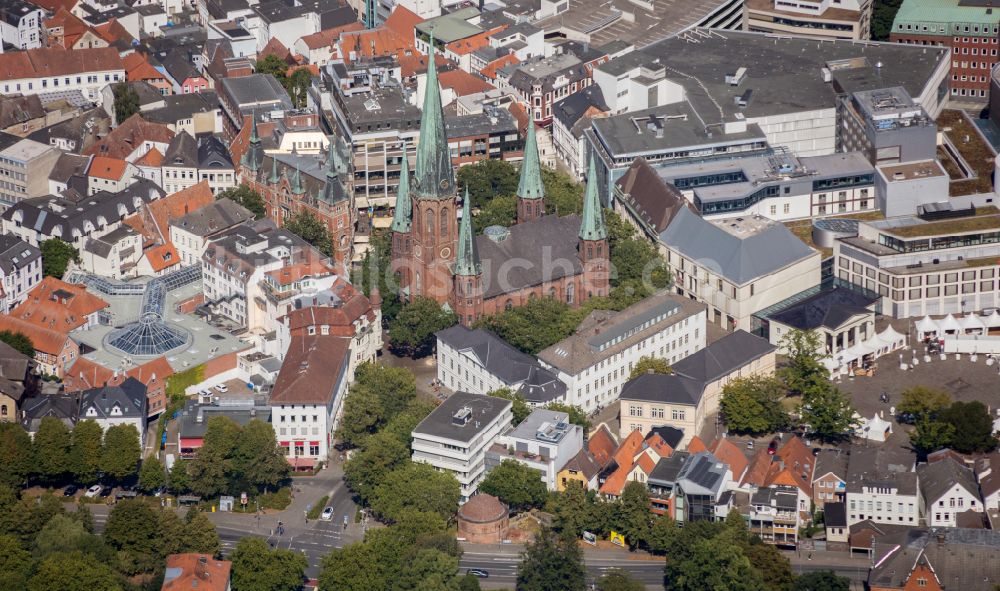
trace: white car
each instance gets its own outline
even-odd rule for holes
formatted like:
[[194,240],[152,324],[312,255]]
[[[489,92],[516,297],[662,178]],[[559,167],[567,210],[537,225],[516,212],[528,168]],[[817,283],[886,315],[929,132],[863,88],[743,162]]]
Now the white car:
[[215,388],[218,392],[222,393],[226,393],[228,391],[228,387],[226,383],[222,383],[217,385],[216,384]]
[[101,485],[94,485],[89,487],[85,493],[85,497],[92,498],[96,497],[102,492],[103,488]]
[[333,508],[328,506],[324,510],[321,515],[320,519],[324,521],[332,521],[332,519],[334,512]]

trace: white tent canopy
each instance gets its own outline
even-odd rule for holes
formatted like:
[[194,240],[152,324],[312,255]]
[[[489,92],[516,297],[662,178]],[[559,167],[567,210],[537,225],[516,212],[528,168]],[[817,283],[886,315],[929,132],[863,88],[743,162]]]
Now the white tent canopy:
[[969,314],[961,318],[960,323],[965,331],[975,330],[979,330],[981,331],[986,329],[986,325],[978,315],[974,314]]
[[906,336],[898,332],[890,325],[873,339],[888,347],[890,351],[900,348],[905,347]]
[[981,318],[987,327],[992,328],[996,328],[1000,327],[1000,311],[994,310],[990,315],[986,315]]
[[[929,333],[934,333],[938,331],[938,324],[930,316],[926,316],[915,323],[915,327],[918,333],[924,334]],[[999,315],[997,319],[1000,319]]]
[[960,331],[962,329],[961,325],[951,313],[938,322],[939,331],[943,333],[946,332]]

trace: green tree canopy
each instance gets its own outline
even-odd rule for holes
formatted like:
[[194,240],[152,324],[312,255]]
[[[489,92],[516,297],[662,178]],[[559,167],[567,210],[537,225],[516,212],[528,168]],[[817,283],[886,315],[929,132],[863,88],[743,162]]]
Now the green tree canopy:
[[895,16],[902,3],[903,0],[875,0],[873,3],[873,10],[871,20],[871,39],[874,41],[889,41],[891,31]]
[[653,519],[653,515],[650,510],[650,499],[647,487],[644,483],[630,481],[625,486],[616,508],[614,519],[619,532],[624,536],[627,544],[633,549],[646,545],[650,537]]
[[582,551],[577,542],[576,537],[564,532],[560,534],[544,527],[527,546],[524,552],[517,573],[517,591],[583,591],[586,587],[586,579]]
[[136,474],[141,453],[140,436],[134,425],[130,424],[111,425],[107,430],[104,436],[101,459],[101,469],[105,475],[117,481],[121,481]]
[[951,399],[947,392],[926,386],[919,385],[904,390],[901,394],[901,401],[896,407],[897,414],[906,418],[908,422],[915,424],[925,419],[936,419],[939,413],[951,405]]
[[824,388],[828,382],[829,373],[821,362],[821,353],[823,346],[818,333],[813,331],[791,330],[780,339],[779,347],[787,353],[788,359],[787,366],[779,370],[779,375],[784,381],[790,393],[804,396],[816,389]]
[[15,422],[2,422],[0,426],[0,484],[16,489],[24,485],[34,470],[35,465],[33,444],[31,439],[21,426]]
[[260,538],[248,536],[239,540],[231,557],[232,563],[232,591],[297,591],[301,588],[304,578],[304,572],[309,562],[301,553],[286,549],[270,550],[266,542]]
[[184,543],[187,551],[216,555],[220,553],[221,547],[221,541],[214,525],[208,518],[206,514],[196,508],[190,508],[185,517],[183,529]]
[[507,161],[488,158],[469,165],[460,167],[455,177],[461,191],[467,188],[474,208],[479,208],[489,204],[491,200],[500,197],[510,198],[516,194],[519,182],[519,174],[516,168]]
[[478,490],[497,497],[512,509],[521,511],[533,508],[539,508],[544,505],[548,493],[546,485],[541,479],[540,472],[517,461],[508,459],[501,462],[499,466],[494,467],[480,483]]
[[389,326],[389,338],[391,346],[396,350],[412,357],[418,357],[426,355],[431,352],[435,343],[434,333],[454,325],[458,321],[453,312],[444,309],[433,299],[425,297],[416,297],[402,306],[399,312]]
[[164,466],[157,457],[154,455],[142,461],[139,473],[139,487],[143,492],[152,493],[166,485],[167,476]]
[[253,213],[256,219],[261,219],[266,216],[265,203],[261,194],[245,183],[238,186],[227,189],[218,194],[216,198],[219,199],[227,198],[241,205]]
[[312,75],[308,68],[302,67],[297,69],[290,75],[285,77],[282,83],[292,101],[295,108],[304,108],[307,104],[307,93],[312,81]]
[[124,588],[118,576],[106,564],[98,562],[80,552],[54,554],[41,561],[36,572],[31,578],[27,586],[27,591],[49,591],[56,589],[63,591],[120,591]]
[[777,378],[766,376],[752,375],[745,378],[740,378],[730,381],[724,386],[720,404],[721,413],[728,429],[734,432],[744,434],[760,435],[785,430],[790,424],[790,419],[782,404],[786,391],[784,384]]
[[551,402],[543,407],[548,410],[567,413],[570,423],[577,425],[583,428],[585,432],[590,430],[591,424],[587,416],[586,412],[578,407],[559,402]]
[[382,482],[374,489],[370,501],[372,510],[382,518],[390,522],[397,520],[405,509],[434,512],[449,520],[456,512],[461,494],[459,484],[452,473],[438,471],[426,464],[409,462],[387,474]]
[[190,491],[190,477],[188,473],[188,462],[184,461],[175,461],[169,471],[167,485],[169,490],[175,494],[183,494]]
[[532,410],[522,395],[514,392],[507,388],[502,388],[488,393],[488,395],[512,401],[512,424],[515,426],[519,424],[531,414]]
[[33,343],[29,337],[20,332],[5,330],[0,331],[0,340],[10,346],[17,351],[29,357],[34,357],[35,351]]
[[850,579],[845,577],[838,576],[833,571],[817,571],[805,573],[796,578],[793,588],[794,591],[849,591],[850,587]]
[[574,214],[581,214],[583,209],[583,185],[577,182],[566,174],[543,167],[541,171],[545,196],[544,201],[547,214],[556,214],[563,216]]
[[997,441],[993,429],[992,418],[985,404],[977,400],[968,402],[957,401],[938,413],[938,418],[941,422],[951,425],[954,429],[954,434],[950,443],[952,448],[961,453],[977,453],[993,451],[997,446]]
[[80,263],[78,251],[70,244],[58,238],[53,238],[41,242],[40,247],[43,263],[43,275],[61,278],[65,275],[67,268],[70,262]]
[[25,589],[34,564],[32,555],[24,549],[19,540],[13,535],[0,535],[0,589]]
[[344,417],[336,436],[343,444],[353,447],[360,446],[366,438],[385,426],[402,411],[410,406],[416,398],[416,386],[413,374],[402,368],[396,368],[374,363],[364,363],[358,367],[354,384],[345,401]]
[[596,580],[595,585],[597,591],[643,591],[647,588],[643,583],[632,577],[626,570],[618,568],[611,568],[604,571]]
[[209,417],[202,446],[193,460],[188,463],[187,469],[190,489],[197,494],[206,497],[212,497],[226,492],[229,488],[229,476],[232,471],[231,466],[232,452],[236,445],[240,432],[240,426],[227,417]]
[[811,434],[825,441],[836,441],[849,437],[857,422],[854,416],[855,410],[849,398],[828,381],[821,386],[810,387],[809,393],[804,396],[800,412],[803,423],[807,425]]
[[115,84],[112,88],[114,99],[114,109],[117,125],[121,124],[132,116],[140,111],[140,99],[137,92],[129,85],[124,82]]
[[256,66],[257,73],[266,74],[270,74],[280,81],[285,78],[289,67],[287,63],[275,54],[270,54],[261,60],[257,61]]
[[531,299],[527,304],[490,316],[486,316],[478,322],[477,326],[492,331],[517,349],[533,355],[570,335],[579,323],[580,318],[575,314],[570,314],[570,307],[564,302],[550,298]]
[[[473,218],[474,230],[476,234],[481,234],[486,227],[493,226],[501,226],[508,227],[512,225],[516,222],[517,210],[517,198],[513,196],[496,196],[484,204],[479,211],[477,215]],[[469,167],[463,167],[463,170]]]
[[636,362],[631,371],[628,379],[631,380],[648,373],[667,375],[672,374],[674,371],[666,359],[650,356],[643,356]]
[[240,431],[231,453],[230,464],[232,471],[230,479],[249,488],[260,490],[275,490],[290,477],[290,467],[277,441],[273,427],[268,423],[254,419],[247,423]]
[[180,522],[174,513],[152,507],[145,499],[136,499],[121,500],[110,512],[104,531],[104,540],[118,552],[123,572],[128,575],[151,571],[159,567],[166,556],[172,551],[179,551],[178,534],[181,530]]
[[356,451],[344,466],[344,477],[349,487],[363,500],[367,502],[374,490],[383,480],[388,473],[400,467],[409,460],[411,453],[408,445],[391,434],[383,431],[366,439],[363,449]]
[[[323,559],[319,581],[321,589],[335,589],[339,591],[379,591],[390,588],[387,564],[380,559],[372,545],[364,543],[354,543],[339,549],[335,549]],[[243,591],[234,586],[233,591]]]
[[287,230],[298,236],[327,256],[333,256],[333,244],[330,232],[323,222],[309,211],[303,210],[285,221],[283,227]]
[[60,419],[53,417],[43,417],[33,440],[34,456],[38,473],[44,480],[51,482],[57,481],[69,473],[70,469],[71,433],[68,427]]
[[35,557],[39,559],[55,554],[77,551],[85,553],[99,552],[98,546],[103,546],[103,541],[89,532],[83,524],[78,520],[65,514],[57,514],[51,518],[39,532],[35,538],[33,547]]
[[79,484],[90,484],[96,481],[101,468],[104,435],[101,426],[93,420],[81,420],[74,425],[71,436],[70,469]]

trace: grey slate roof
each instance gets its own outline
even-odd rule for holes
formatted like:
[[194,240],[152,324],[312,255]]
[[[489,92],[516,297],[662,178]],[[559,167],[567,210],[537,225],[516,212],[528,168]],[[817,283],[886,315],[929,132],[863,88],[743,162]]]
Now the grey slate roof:
[[197,152],[198,166],[201,169],[233,169],[234,165],[228,149],[218,138],[212,135],[199,136]]
[[760,488],[753,492],[750,499],[750,504],[760,506],[773,507],[779,510],[786,511],[794,511],[797,507],[798,491],[797,487],[785,486],[770,487]]
[[522,394],[528,402],[535,403],[551,402],[565,394],[566,386],[555,374],[541,366],[535,358],[519,351],[494,334],[482,329],[470,329],[461,325],[456,325],[435,333],[439,341],[462,353],[472,354],[486,370],[510,386],[520,385],[518,392]]
[[846,503],[842,502],[826,502],[823,506],[824,522],[827,527],[847,527]]
[[813,475],[814,481],[828,474],[832,474],[846,482],[847,474],[848,455],[845,451],[838,449],[822,449],[816,456],[816,460]]
[[21,423],[22,427],[30,433],[36,432],[43,418],[52,417],[59,419],[71,429],[78,417],[79,405],[79,397],[72,394],[58,394],[56,395],[43,395],[35,396],[23,400],[20,409],[22,414]]
[[71,177],[75,175],[85,175],[90,165],[92,156],[84,156],[63,152],[59,157],[49,176],[49,179],[61,183],[68,184]]
[[[567,276],[582,274],[583,268],[577,253],[578,242],[577,236],[581,222],[579,216],[572,214],[565,216],[547,215],[532,221],[514,225],[509,228],[509,236],[499,243],[484,235],[476,236],[476,242],[483,268],[484,299],[489,299]],[[512,260],[529,261],[530,265],[512,266],[506,263]],[[543,264],[544,256],[550,261],[556,261],[561,264]],[[547,271],[551,276],[545,277]]]
[[834,287],[833,289],[823,291],[769,316],[772,320],[800,330],[811,330],[821,327],[837,329],[855,315],[874,313],[870,308],[879,298],[871,298],[857,291]]
[[[415,427],[413,433],[465,442],[473,441],[487,425],[505,413],[509,414],[512,406],[511,401],[495,397],[464,392],[456,392],[450,396]],[[464,408],[469,408],[472,412],[472,418],[463,425],[457,424],[453,421],[454,415]]]
[[277,106],[278,108],[291,109],[293,105],[286,91],[276,79],[271,74],[256,74],[248,76],[235,78],[225,78],[221,80],[222,91],[230,96],[234,101],[237,107],[256,106]]
[[868,585],[873,588],[903,588],[915,566],[924,565],[931,569],[943,588],[965,591],[993,591],[1000,580],[1000,532],[992,530],[953,528],[937,528],[932,530],[914,529],[877,538],[873,550],[873,565],[868,578]]
[[129,377],[118,386],[107,386],[85,390],[80,395],[80,419],[135,418],[144,419],[147,415],[147,387],[134,377]]
[[767,228],[743,238],[731,234],[717,225],[702,218],[686,208],[681,208],[665,231],[660,234],[660,241],[683,256],[711,269],[732,283],[742,286],[817,254],[782,224],[778,223],[769,224]]
[[645,374],[631,380],[623,386],[620,396],[621,400],[640,400],[697,406],[707,385],[773,351],[777,348],[764,339],[738,329],[706,347],[673,364],[674,374]]
[[[20,96],[0,97],[0,129],[4,129],[36,119],[44,117],[46,112],[40,100],[37,95],[32,94],[27,96]],[[4,10],[0,7],[0,14]]]
[[13,274],[18,270],[26,267],[36,260],[41,259],[41,253],[39,249],[27,243],[12,235],[0,235],[0,268],[5,276]]
[[0,393],[7,395],[19,403],[25,391],[24,383],[28,378],[31,362],[31,358],[19,352],[5,342],[0,341]]
[[685,494],[706,495],[714,496],[719,493],[724,483],[724,477],[728,469],[727,465],[706,450],[691,456],[684,464],[677,476],[677,484],[684,490]]
[[198,141],[184,130],[174,136],[167,148],[163,161],[163,166],[172,167],[176,167],[197,168],[199,161]]
[[141,204],[162,198],[166,193],[152,181],[141,179],[119,192],[113,193],[103,191],[75,202],[59,197],[51,196],[24,200],[7,209],[2,215],[3,220],[11,220],[20,215],[22,227],[27,227],[46,235],[58,234],[55,230],[60,227],[63,240],[73,240],[74,233],[84,236],[90,233],[84,231],[85,224],[90,223],[96,228],[102,225],[101,218],[106,223],[111,223],[134,213]]
[[122,240],[130,236],[137,235],[137,232],[130,226],[123,224],[113,231],[98,238],[89,237],[84,245],[84,250],[91,252],[103,258],[107,258],[115,245]]
[[957,485],[962,487],[975,497],[979,498],[979,488],[972,470],[962,465],[951,457],[935,462],[918,466],[917,471],[919,479],[919,485],[926,505],[930,506]]
[[868,447],[853,445],[851,448],[847,476],[847,493],[861,493],[864,487],[873,487],[896,488],[900,495],[913,496],[917,494],[918,475],[912,470],[913,460],[912,454],[903,450],[895,451],[888,446]]
[[606,113],[609,109],[605,102],[600,86],[595,84],[574,93],[554,104],[553,109],[553,116],[569,129],[573,128],[588,109],[594,107]]
[[242,206],[228,198],[222,198],[199,209],[189,213],[171,222],[171,225],[176,226],[196,235],[205,237],[254,219],[254,214]]
[[653,485],[668,487],[672,487],[676,482],[681,470],[690,457],[690,453],[686,451],[676,451],[670,457],[660,459],[648,477],[648,482]]
[[220,107],[218,96],[214,91],[204,91],[199,93],[171,95],[162,98],[164,103],[163,107],[142,111],[142,115],[145,120],[174,126],[178,120],[191,118],[198,113],[213,111]]

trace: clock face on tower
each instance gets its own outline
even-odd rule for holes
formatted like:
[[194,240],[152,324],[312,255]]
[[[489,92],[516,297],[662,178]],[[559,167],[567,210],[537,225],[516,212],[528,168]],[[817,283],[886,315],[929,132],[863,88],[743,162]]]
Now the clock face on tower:
[[446,247],[441,248],[440,253],[440,257],[444,259],[446,259],[450,257],[451,252],[450,248],[446,246]]

